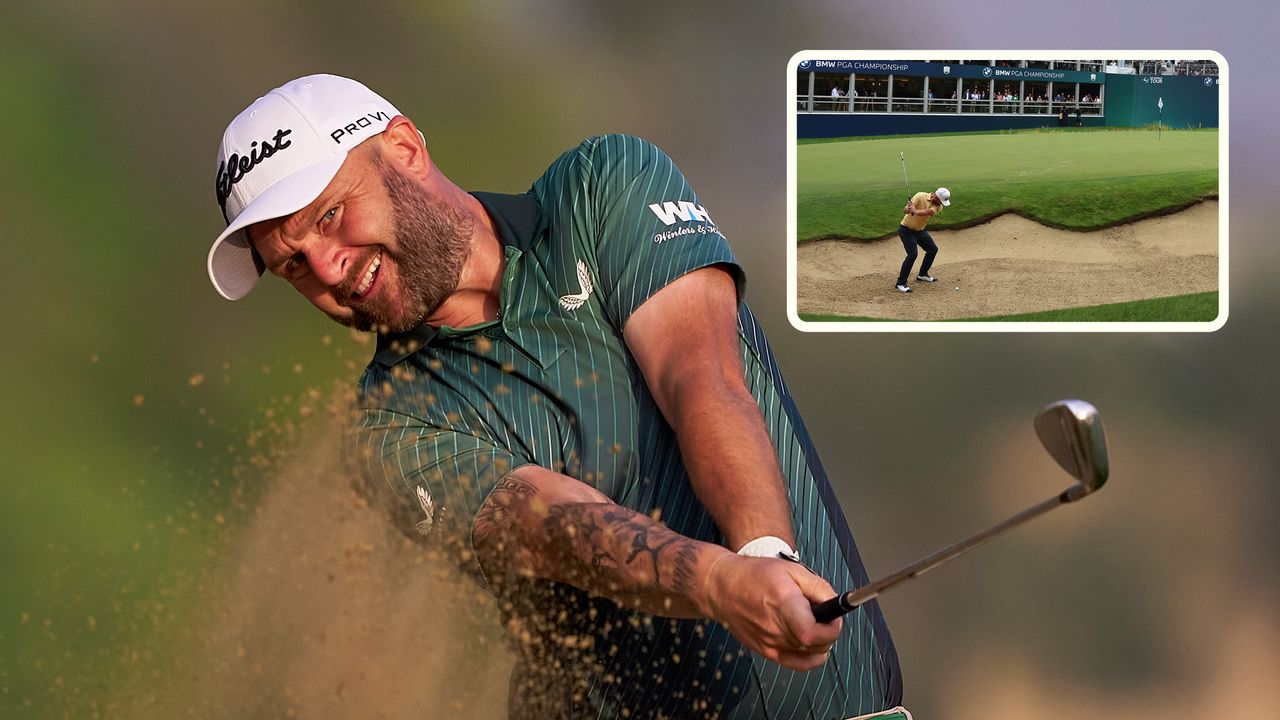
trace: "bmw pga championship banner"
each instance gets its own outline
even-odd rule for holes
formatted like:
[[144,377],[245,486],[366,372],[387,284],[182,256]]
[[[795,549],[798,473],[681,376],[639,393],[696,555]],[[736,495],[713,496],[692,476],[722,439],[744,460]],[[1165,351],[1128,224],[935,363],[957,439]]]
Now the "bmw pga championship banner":
[[1094,83],[1106,81],[1103,71],[1082,71],[1059,69],[1013,67],[910,61],[872,60],[804,60],[799,63],[798,70],[828,73],[848,73],[872,75],[891,75],[970,78]]

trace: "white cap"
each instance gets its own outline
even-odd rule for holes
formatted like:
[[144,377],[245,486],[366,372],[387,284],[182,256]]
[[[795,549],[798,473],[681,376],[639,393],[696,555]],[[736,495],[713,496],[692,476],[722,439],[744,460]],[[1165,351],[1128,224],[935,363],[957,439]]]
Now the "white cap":
[[215,239],[208,256],[208,272],[215,289],[226,299],[235,300],[244,296],[255,286],[264,270],[261,259],[253,252],[243,229],[255,223],[292,214],[313,202],[338,172],[351,148],[382,132],[399,111],[386,100],[354,80],[331,75],[314,75],[296,79],[267,93],[241,112],[225,130],[217,157],[216,192],[228,227]]
[[936,197],[941,201],[943,206],[950,206],[950,190],[944,187],[940,187],[935,192]]

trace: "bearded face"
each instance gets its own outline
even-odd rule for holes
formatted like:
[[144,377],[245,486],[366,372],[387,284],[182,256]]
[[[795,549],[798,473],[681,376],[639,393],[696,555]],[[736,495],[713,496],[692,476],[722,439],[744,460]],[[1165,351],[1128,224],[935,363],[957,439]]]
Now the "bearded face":
[[[463,212],[428,194],[426,190],[374,155],[373,160],[391,203],[393,238],[372,250],[377,259],[370,272],[347,278],[335,292],[341,304],[352,312],[349,316],[331,315],[338,322],[364,331],[375,330],[385,333],[405,332],[418,326],[440,306],[457,288],[463,267],[469,255],[473,220]],[[356,267],[365,268],[369,263],[360,262]]]

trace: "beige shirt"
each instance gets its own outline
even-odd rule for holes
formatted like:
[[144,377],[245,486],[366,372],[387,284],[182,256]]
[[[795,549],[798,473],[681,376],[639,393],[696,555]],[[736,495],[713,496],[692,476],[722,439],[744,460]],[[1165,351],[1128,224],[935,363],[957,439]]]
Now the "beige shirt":
[[[919,231],[924,229],[932,216],[912,215],[904,215],[901,224],[911,229]],[[918,211],[927,209],[931,206],[929,198],[930,193],[924,192],[919,192],[914,195],[911,200],[912,206]],[[935,208],[940,211],[943,207],[939,205]]]

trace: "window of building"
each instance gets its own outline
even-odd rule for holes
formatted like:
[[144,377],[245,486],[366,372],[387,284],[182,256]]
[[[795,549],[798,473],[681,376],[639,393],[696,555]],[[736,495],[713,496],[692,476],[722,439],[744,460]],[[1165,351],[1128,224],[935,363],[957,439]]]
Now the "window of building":
[[1018,111],[1020,100],[1020,84],[1016,81],[996,81],[995,86],[994,104],[993,108],[995,113],[1014,113]]
[[961,112],[972,113],[986,113],[990,111],[990,101],[992,84],[991,80],[965,79],[962,85]]
[[854,99],[854,111],[875,112],[887,112],[888,78],[885,76],[867,75],[856,75],[855,88],[857,95]]
[[1027,114],[1045,114],[1049,112],[1048,82],[1035,82],[1029,81],[1024,84],[1025,97],[1022,104],[1023,112]]
[[924,102],[924,77],[895,76],[893,80],[893,106],[890,111],[897,112],[923,112]]
[[955,112],[958,105],[957,88],[959,84],[956,78],[944,78],[930,77],[929,82],[929,95],[928,112]]
[[822,112],[848,111],[848,97],[849,75],[845,73],[814,73],[814,110]]

